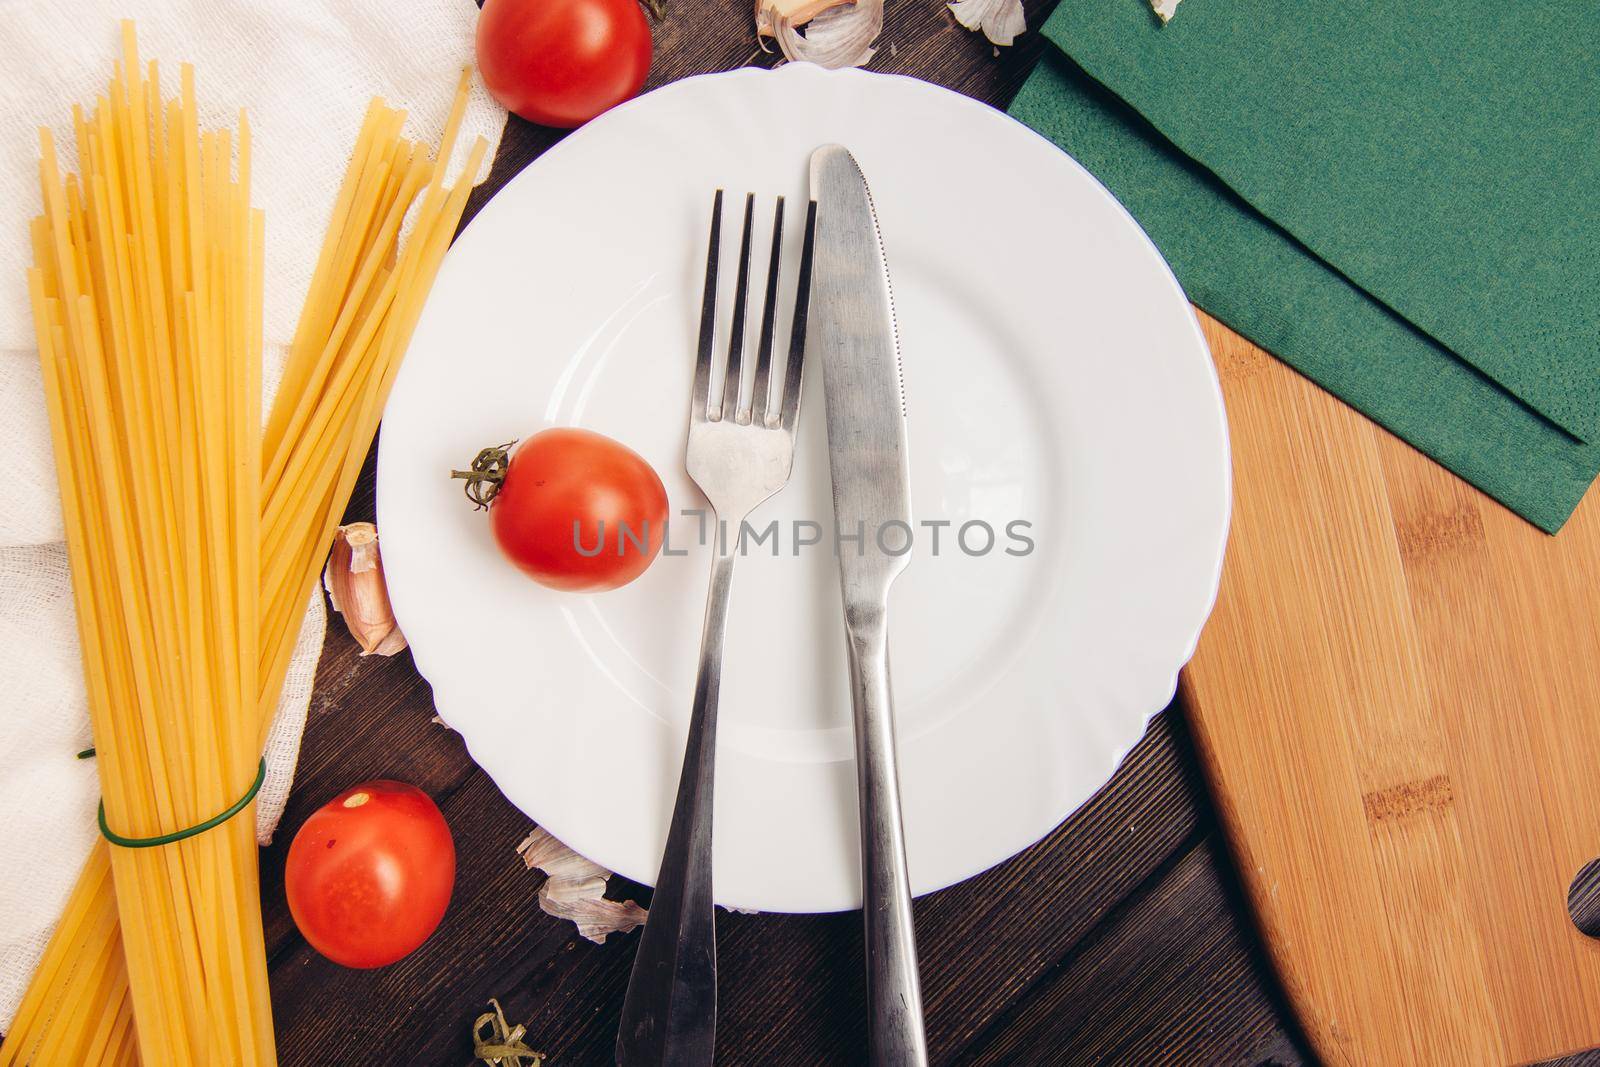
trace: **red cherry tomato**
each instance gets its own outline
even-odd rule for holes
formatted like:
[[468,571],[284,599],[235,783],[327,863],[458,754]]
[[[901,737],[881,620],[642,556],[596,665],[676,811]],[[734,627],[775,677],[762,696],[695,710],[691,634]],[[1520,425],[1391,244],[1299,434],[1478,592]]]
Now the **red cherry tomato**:
[[485,0],[476,29],[477,64],[489,91],[508,109],[533,122],[554,127],[575,127],[640,92],[651,61],[651,31],[637,0]]
[[569,591],[600,591],[618,588],[640,576],[658,554],[665,536],[668,502],[660,477],[645,460],[626,446],[595,432],[571,427],[542,430],[520,444],[512,453],[502,481],[490,504],[491,529],[503,553],[529,576],[552,588]]
[[375,968],[397,961],[419,947],[440,923],[452,895],[456,862],[453,839],[439,808],[423,790],[398,781],[374,780],[347,789],[310,816],[298,831],[288,853],[285,878],[288,903],[296,925],[315,949],[334,962],[353,968]]

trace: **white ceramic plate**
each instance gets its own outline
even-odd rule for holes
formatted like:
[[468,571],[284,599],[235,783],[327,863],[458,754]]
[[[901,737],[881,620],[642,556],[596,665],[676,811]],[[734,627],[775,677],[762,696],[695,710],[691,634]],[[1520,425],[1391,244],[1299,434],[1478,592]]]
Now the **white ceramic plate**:
[[[669,820],[690,707],[709,559],[693,519],[673,525],[672,550],[630,587],[590,597],[555,593],[524,579],[497,553],[486,522],[447,475],[481,448],[555,425],[581,425],[618,438],[647,457],[664,479],[674,511],[705,507],[682,465],[705,234],[714,187],[731,192],[725,263],[732,263],[742,192],[758,193],[757,235],[769,232],[773,194],[789,196],[789,270],[796,260],[809,150],[836,141],[854,151],[873,189],[893,278],[905,368],[916,519],[950,521],[934,554],[926,527],[892,599],[891,635],[904,809],[913,887],[924,893],[972,876],[1037,841],[1100,788],[1170,695],[1215,597],[1231,501],[1225,419],[1212,363],[1189,305],[1153,245],[1104,188],[1063,153],[998,111],[917,80],[795,65],[681,80],[606,114],[566,139],[513,180],[477,217],[449,254],[386,410],[378,476],[379,522],[393,605],[443,716],[513,803],[581,854],[644,884],[654,880]],[[836,563],[829,551],[794,547],[795,519],[832,524],[819,368],[808,374],[793,480],[752,521],[780,520],[780,557],[763,545],[737,564],[723,678],[715,815],[717,901],[767,911],[830,911],[860,906],[856,794]],[[957,527],[976,520],[997,531],[995,549],[971,556],[952,544]],[[1036,548],[1022,557],[1005,527],[1020,518]],[[752,287],[759,293],[765,259],[759,238]],[[982,527],[972,526],[966,547],[982,548]]]

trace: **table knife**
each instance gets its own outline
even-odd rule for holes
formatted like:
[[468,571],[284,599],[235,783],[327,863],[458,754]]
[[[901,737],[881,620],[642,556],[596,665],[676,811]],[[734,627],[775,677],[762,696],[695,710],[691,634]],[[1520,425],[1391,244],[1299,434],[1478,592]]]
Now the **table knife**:
[[842,146],[816,148],[810,159],[810,186],[817,209],[807,362],[823,367],[827,432],[857,752],[867,972],[869,1061],[876,1067],[922,1067],[927,1057],[897,775],[887,641],[889,587],[909,561],[912,533],[904,391],[891,288],[877,219],[867,184],[855,158]]

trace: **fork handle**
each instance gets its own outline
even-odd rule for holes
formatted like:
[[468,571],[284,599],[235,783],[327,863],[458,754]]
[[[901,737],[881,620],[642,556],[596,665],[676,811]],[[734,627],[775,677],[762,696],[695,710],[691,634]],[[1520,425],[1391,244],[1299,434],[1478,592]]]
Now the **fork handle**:
[[712,873],[713,789],[717,711],[727,610],[735,555],[731,551],[719,551],[713,559],[697,679],[680,781],[666,846],[624,1002],[615,1053],[619,1067],[698,1067],[712,1064],[715,1041],[716,1007],[716,955]]
[[898,788],[885,619],[880,611],[848,622],[850,677],[857,746],[863,878],[863,906],[867,971],[869,1060],[873,1067],[925,1067],[928,1062],[914,933],[912,904]]

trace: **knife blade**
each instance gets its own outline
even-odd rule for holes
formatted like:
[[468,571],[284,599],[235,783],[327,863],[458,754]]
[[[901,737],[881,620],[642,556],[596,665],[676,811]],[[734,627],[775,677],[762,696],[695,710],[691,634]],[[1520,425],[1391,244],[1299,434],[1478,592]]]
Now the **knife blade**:
[[810,159],[811,197],[818,204],[806,359],[823,367],[828,444],[857,749],[867,967],[869,1061],[876,1067],[923,1067],[927,1059],[897,772],[887,642],[888,598],[891,584],[908,563],[913,539],[903,376],[891,285],[878,221],[868,186],[855,158],[841,145],[816,148]]
[[[853,156],[840,145],[818,147],[811,157],[811,188],[818,207],[809,335],[824,368],[825,402],[835,519],[843,535],[865,534],[849,543],[860,551],[840,552],[848,601],[854,591],[866,593],[885,587],[907,564],[911,552],[885,552],[877,534],[882,530],[892,550],[908,544],[911,527],[903,375],[891,286],[877,219],[866,182]],[[905,525],[896,541],[885,528],[897,523]]]

